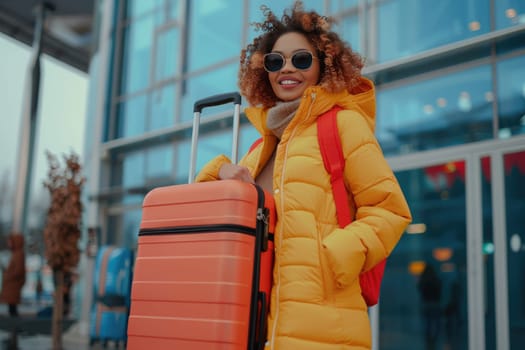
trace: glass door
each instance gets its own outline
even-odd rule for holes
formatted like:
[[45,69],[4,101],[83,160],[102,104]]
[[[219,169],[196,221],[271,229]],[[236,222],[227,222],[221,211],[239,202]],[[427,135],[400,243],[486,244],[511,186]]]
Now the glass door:
[[388,261],[382,288],[380,307],[379,330],[380,350],[416,349],[466,349],[468,340],[467,293],[467,258],[466,163],[465,159],[458,158],[431,164],[414,169],[396,171],[396,175],[404,191],[412,211],[413,221]]
[[413,221],[388,260],[382,287],[380,304],[372,311],[374,342],[374,349],[389,350],[413,349],[418,350],[488,349],[507,350],[520,349],[525,340],[525,222],[525,138],[494,141],[389,159],[412,210]]

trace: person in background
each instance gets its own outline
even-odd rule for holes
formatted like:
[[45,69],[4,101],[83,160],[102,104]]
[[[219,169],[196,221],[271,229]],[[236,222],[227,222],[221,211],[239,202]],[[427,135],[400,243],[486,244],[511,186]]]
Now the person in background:
[[420,277],[418,284],[418,288],[421,296],[422,304],[422,312],[425,324],[425,341],[427,350],[432,350],[436,349],[438,337],[439,337],[441,325],[441,305],[442,283],[440,278],[434,267],[429,263],[427,263]]
[[18,305],[21,301],[21,291],[26,279],[25,261],[24,242],[24,236],[20,234],[11,234],[8,238],[8,246],[11,251],[11,257],[7,268],[3,271],[2,282],[2,290],[0,294],[0,302],[7,303],[9,310],[9,315],[13,317],[18,316]]
[[[302,2],[297,1],[280,19],[267,7],[262,7],[265,21],[255,25],[262,33],[240,53],[239,89],[251,106],[245,110],[246,116],[262,136],[262,142],[244,156],[237,166],[222,154],[208,163],[196,177],[196,181],[235,179],[257,184],[274,195],[277,218],[275,232],[275,258],[266,349],[279,350],[343,350],[371,348],[371,332],[366,303],[361,295],[359,275],[383,260],[391,253],[411,219],[410,211],[395,176],[390,168],[374,135],[375,115],[375,96],[373,83],[360,75],[364,60],[331,29],[332,19],[304,9]],[[329,175],[325,170],[317,138],[316,118],[337,106],[342,108],[336,114],[345,162],[344,177],[351,203],[353,222],[344,228],[339,228]]]

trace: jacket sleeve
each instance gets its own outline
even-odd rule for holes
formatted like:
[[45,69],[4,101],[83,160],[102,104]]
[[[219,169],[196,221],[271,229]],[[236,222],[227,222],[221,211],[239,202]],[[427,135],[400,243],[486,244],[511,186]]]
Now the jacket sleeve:
[[395,247],[406,227],[411,222],[411,213],[402,191],[391,169],[388,164],[372,131],[363,116],[356,112],[345,111],[338,113],[338,124],[345,161],[345,181],[353,196],[356,208],[354,222],[342,229],[336,229],[323,240],[323,245],[338,285],[343,286],[347,285],[357,278],[360,272],[368,270],[387,257]]
[[207,163],[199,173],[196,177],[195,182],[199,182],[212,181],[219,180],[219,171],[222,165],[227,163],[231,163],[230,159],[224,155],[219,155]]

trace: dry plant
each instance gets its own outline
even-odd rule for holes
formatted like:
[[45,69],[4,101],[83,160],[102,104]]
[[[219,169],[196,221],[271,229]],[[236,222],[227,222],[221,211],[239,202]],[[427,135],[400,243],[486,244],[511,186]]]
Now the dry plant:
[[78,243],[81,233],[81,219],[83,206],[81,200],[82,190],[85,180],[81,173],[81,167],[78,156],[73,152],[69,155],[63,155],[64,168],[55,155],[47,151],[46,154],[49,166],[48,175],[44,185],[48,190],[50,195],[50,205],[47,216],[47,221],[44,231],[45,252],[47,264],[52,268],[55,285],[52,332],[53,336],[53,350],[62,350],[63,297],[66,286],[64,284],[64,276],[69,277],[79,262],[80,254]]

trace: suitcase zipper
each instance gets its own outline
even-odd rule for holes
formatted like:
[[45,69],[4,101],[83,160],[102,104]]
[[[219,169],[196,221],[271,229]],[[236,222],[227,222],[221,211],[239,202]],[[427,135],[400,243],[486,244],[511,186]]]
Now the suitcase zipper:
[[[260,283],[261,252],[268,250],[269,226],[269,209],[265,207],[265,194],[260,186],[254,184],[257,194],[257,206],[255,236],[254,261],[254,265],[252,285],[252,300],[250,312],[250,324],[248,340],[248,350],[260,350],[264,349],[267,317],[265,310],[266,306],[266,296],[264,292],[260,291]],[[259,307],[259,303],[261,303],[260,314],[258,313]]]
[[198,233],[217,232],[221,232],[242,233],[250,235],[256,235],[256,228],[249,227],[240,225],[228,224],[222,224],[218,225],[213,225],[191,226],[185,226],[170,228],[166,228],[144,229],[139,231],[139,236],[157,235],[170,234],[191,234]]

